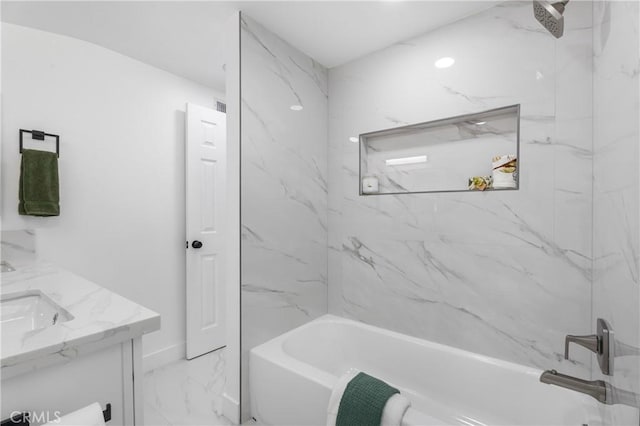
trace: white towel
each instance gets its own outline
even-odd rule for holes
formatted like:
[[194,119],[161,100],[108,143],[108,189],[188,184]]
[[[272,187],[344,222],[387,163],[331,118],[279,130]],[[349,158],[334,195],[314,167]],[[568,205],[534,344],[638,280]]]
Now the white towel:
[[[403,418],[407,410],[410,406],[410,401],[404,396],[398,393],[391,396],[384,406],[381,422],[381,426],[400,426]],[[339,409],[341,399],[346,388],[349,383],[360,371],[356,369],[352,368],[340,377],[334,386],[330,397],[327,412],[327,426],[335,426]]]
[[381,423],[382,426],[400,426],[404,416],[411,404],[408,398],[403,395],[398,393],[390,397],[384,407]]
[[44,425],[45,426],[105,426],[103,414],[100,404],[96,402],[88,406],[63,416]]
[[348,384],[360,371],[356,369],[350,369],[338,379],[333,388],[329,401],[327,412],[327,426],[335,426],[336,424],[337,416],[341,400],[344,392]]

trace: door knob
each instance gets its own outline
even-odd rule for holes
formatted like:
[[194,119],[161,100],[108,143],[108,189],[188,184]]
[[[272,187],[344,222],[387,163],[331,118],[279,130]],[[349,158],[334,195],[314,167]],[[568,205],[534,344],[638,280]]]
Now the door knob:
[[195,240],[192,243],[192,248],[197,249],[201,248],[203,245],[201,241]]

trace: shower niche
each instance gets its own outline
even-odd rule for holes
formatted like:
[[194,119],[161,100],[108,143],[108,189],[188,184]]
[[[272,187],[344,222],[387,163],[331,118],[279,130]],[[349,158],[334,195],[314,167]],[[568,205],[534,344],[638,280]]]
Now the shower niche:
[[442,192],[475,192],[519,189],[519,141],[520,105],[512,105],[495,109],[432,121],[361,134],[359,138],[360,150],[360,195]]

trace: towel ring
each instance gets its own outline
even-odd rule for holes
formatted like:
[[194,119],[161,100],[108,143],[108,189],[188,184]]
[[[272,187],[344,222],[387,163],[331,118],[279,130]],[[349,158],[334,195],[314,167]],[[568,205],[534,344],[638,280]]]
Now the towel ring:
[[55,138],[56,146],[56,152],[58,159],[60,155],[59,139],[60,139],[59,135],[52,134],[46,133],[43,131],[19,129],[19,152],[22,153],[23,151],[23,133],[31,133],[32,140],[39,140],[44,141],[46,137],[51,137]]

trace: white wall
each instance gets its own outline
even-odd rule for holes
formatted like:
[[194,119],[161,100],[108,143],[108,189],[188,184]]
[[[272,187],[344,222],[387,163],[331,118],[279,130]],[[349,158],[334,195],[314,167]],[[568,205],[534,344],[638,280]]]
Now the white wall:
[[[145,355],[165,351],[148,360],[150,364],[180,357],[184,354],[185,326],[184,124],[185,104],[189,102],[211,107],[221,95],[207,88],[117,53],[80,40],[9,24],[2,24],[2,86],[3,90],[2,169],[2,216],[4,229],[36,229],[38,253],[42,256],[161,314],[163,329],[144,338]],[[17,196],[19,168],[18,128],[44,130],[61,136],[60,174],[61,215],[56,218],[21,217],[17,213]]]
[[[331,70],[329,74],[330,126],[329,179],[329,312],[423,338],[527,365],[558,369],[568,374],[588,375],[590,356],[575,350],[577,365],[562,360],[564,335],[590,332],[591,252],[591,41],[591,3],[573,1],[566,10],[566,35],[558,41],[536,21],[528,2],[509,2]],[[348,137],[369,131],[481,111],[521,103],[520,190],[479,193],[410,194],[358,197],[358,147]],[[445,55],[457,59],[453,68],[435,69],[434,62]]]

